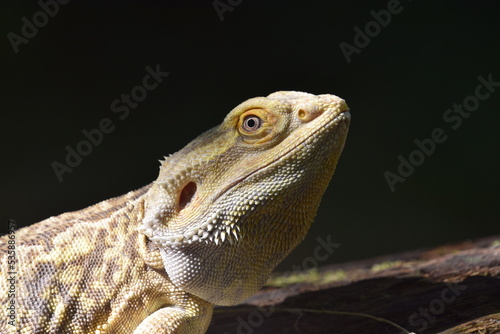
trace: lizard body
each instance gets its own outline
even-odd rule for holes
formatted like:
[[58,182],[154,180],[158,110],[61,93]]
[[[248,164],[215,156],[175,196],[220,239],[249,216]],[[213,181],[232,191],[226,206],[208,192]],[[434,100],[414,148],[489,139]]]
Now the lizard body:
[[107,200],[82,210],[53,217],[15,232],[15,249],[9,248],[9,235],[0,238],[1,292],[8,291],[9,259],[15,258],[15,299],[3,292],[0,296],[1,305],[15,304],[15,317],[0,316],[0,331],[26,333],[172,333],[183,334],[204,333],[210,322],[213,305],[231,305],[241,302],[262,287],[272,270],[304,238],[315,215],[322,196],[332,176],[346,138],[350,117],[344,100],[332,95],[315,95],[298,92],[277,92],[265,97],[253,98],[242,103],[228,114],[221,125],[204,133],[180,151],[168,157],[162,162],[158,179],[150,185],[116,198]]

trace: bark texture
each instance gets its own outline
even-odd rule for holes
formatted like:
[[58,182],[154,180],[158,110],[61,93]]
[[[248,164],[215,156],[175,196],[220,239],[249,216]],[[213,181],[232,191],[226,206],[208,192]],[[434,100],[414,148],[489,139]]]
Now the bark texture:
[[269,285],[250,298],[243,305],[216,308],[208,334],[216,334],[317,333],[405,333],[405,331],[387,323],[370,318],[348,314],[332,314],[331,312],[350,312],[361,313],[388,320],[411,332],[422,334],[447,333],[474,333],[483,334],[500,333],[500,235],[492,237],[429,249],[398,254],[361,261],[324,267],[303,273],[273,277]]

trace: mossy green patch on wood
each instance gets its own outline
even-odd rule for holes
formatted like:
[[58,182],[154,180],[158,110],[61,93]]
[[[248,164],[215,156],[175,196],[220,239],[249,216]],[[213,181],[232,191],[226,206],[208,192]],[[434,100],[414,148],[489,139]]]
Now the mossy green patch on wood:
[[404,263],[401,261],[386,261],[388,262],[384,262],[376,264],[371,267],[371,271],[374,272],[382,271],[385,270],[396,267],[400,266]]
[[500,245],[500,240],[498,240],[494,241],[491,245],[491,247],[499,247]]
[[293,284],[303,283],[307,283],[324,284],[344,279],[346,277],[346,273],[342,270],[328,271],[321,273],[315,268],[309,270],[301,272],[295,272],[288,275],[278,276],[272,277],[267,281],[266,285],[280,287]]

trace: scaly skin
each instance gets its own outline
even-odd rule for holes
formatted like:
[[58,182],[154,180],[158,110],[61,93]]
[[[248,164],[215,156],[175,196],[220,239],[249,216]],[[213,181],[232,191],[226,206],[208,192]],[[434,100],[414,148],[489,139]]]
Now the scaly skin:
[[[15,232],[15,255],[9,247],[9,235],[0,239],[1,259],[1,306],[15,300],[15,317],[9,318],[5,306],[0,321],[0,331],[27,333],[190,333],[204,333],[210,322],[213,305],[231,305],[241,302],[260,288],[278,263],[285,258],[305,236],[315,215],[322,196],[330,180],[345,142],[350,117],[344,100],[332,95],[315,95],[297,92],[278,92],[265,97],[254,98],[242,103],[230,112],[221,125],[204,133],[181,150],[162,162],[158,179],[149,185],[120,197],[110,199],[80,211],[61,214]],[[8,295],[10,270],[16,270],[15,299]],[[17,260],[14,267],[8,268],[11,259]]]

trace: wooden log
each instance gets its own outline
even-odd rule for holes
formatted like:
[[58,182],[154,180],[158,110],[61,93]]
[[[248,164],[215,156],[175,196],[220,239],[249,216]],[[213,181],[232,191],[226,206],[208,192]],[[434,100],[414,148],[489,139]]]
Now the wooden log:
[[[416,333],[420,334],[443,333],[475,333],[482,334],[500,333],[500,235],[492,237],[429,249],[398,254],[361,261],[323,267],[286,276],[273,276],[263,289],[240,305],[229,307],[216,307],[208,334],[223,334],[236,333],[240,334],[317,333]],[[351,313],[358,313],[380,318],[376,319]],[[382,318],[395,324],[380,321]]]

